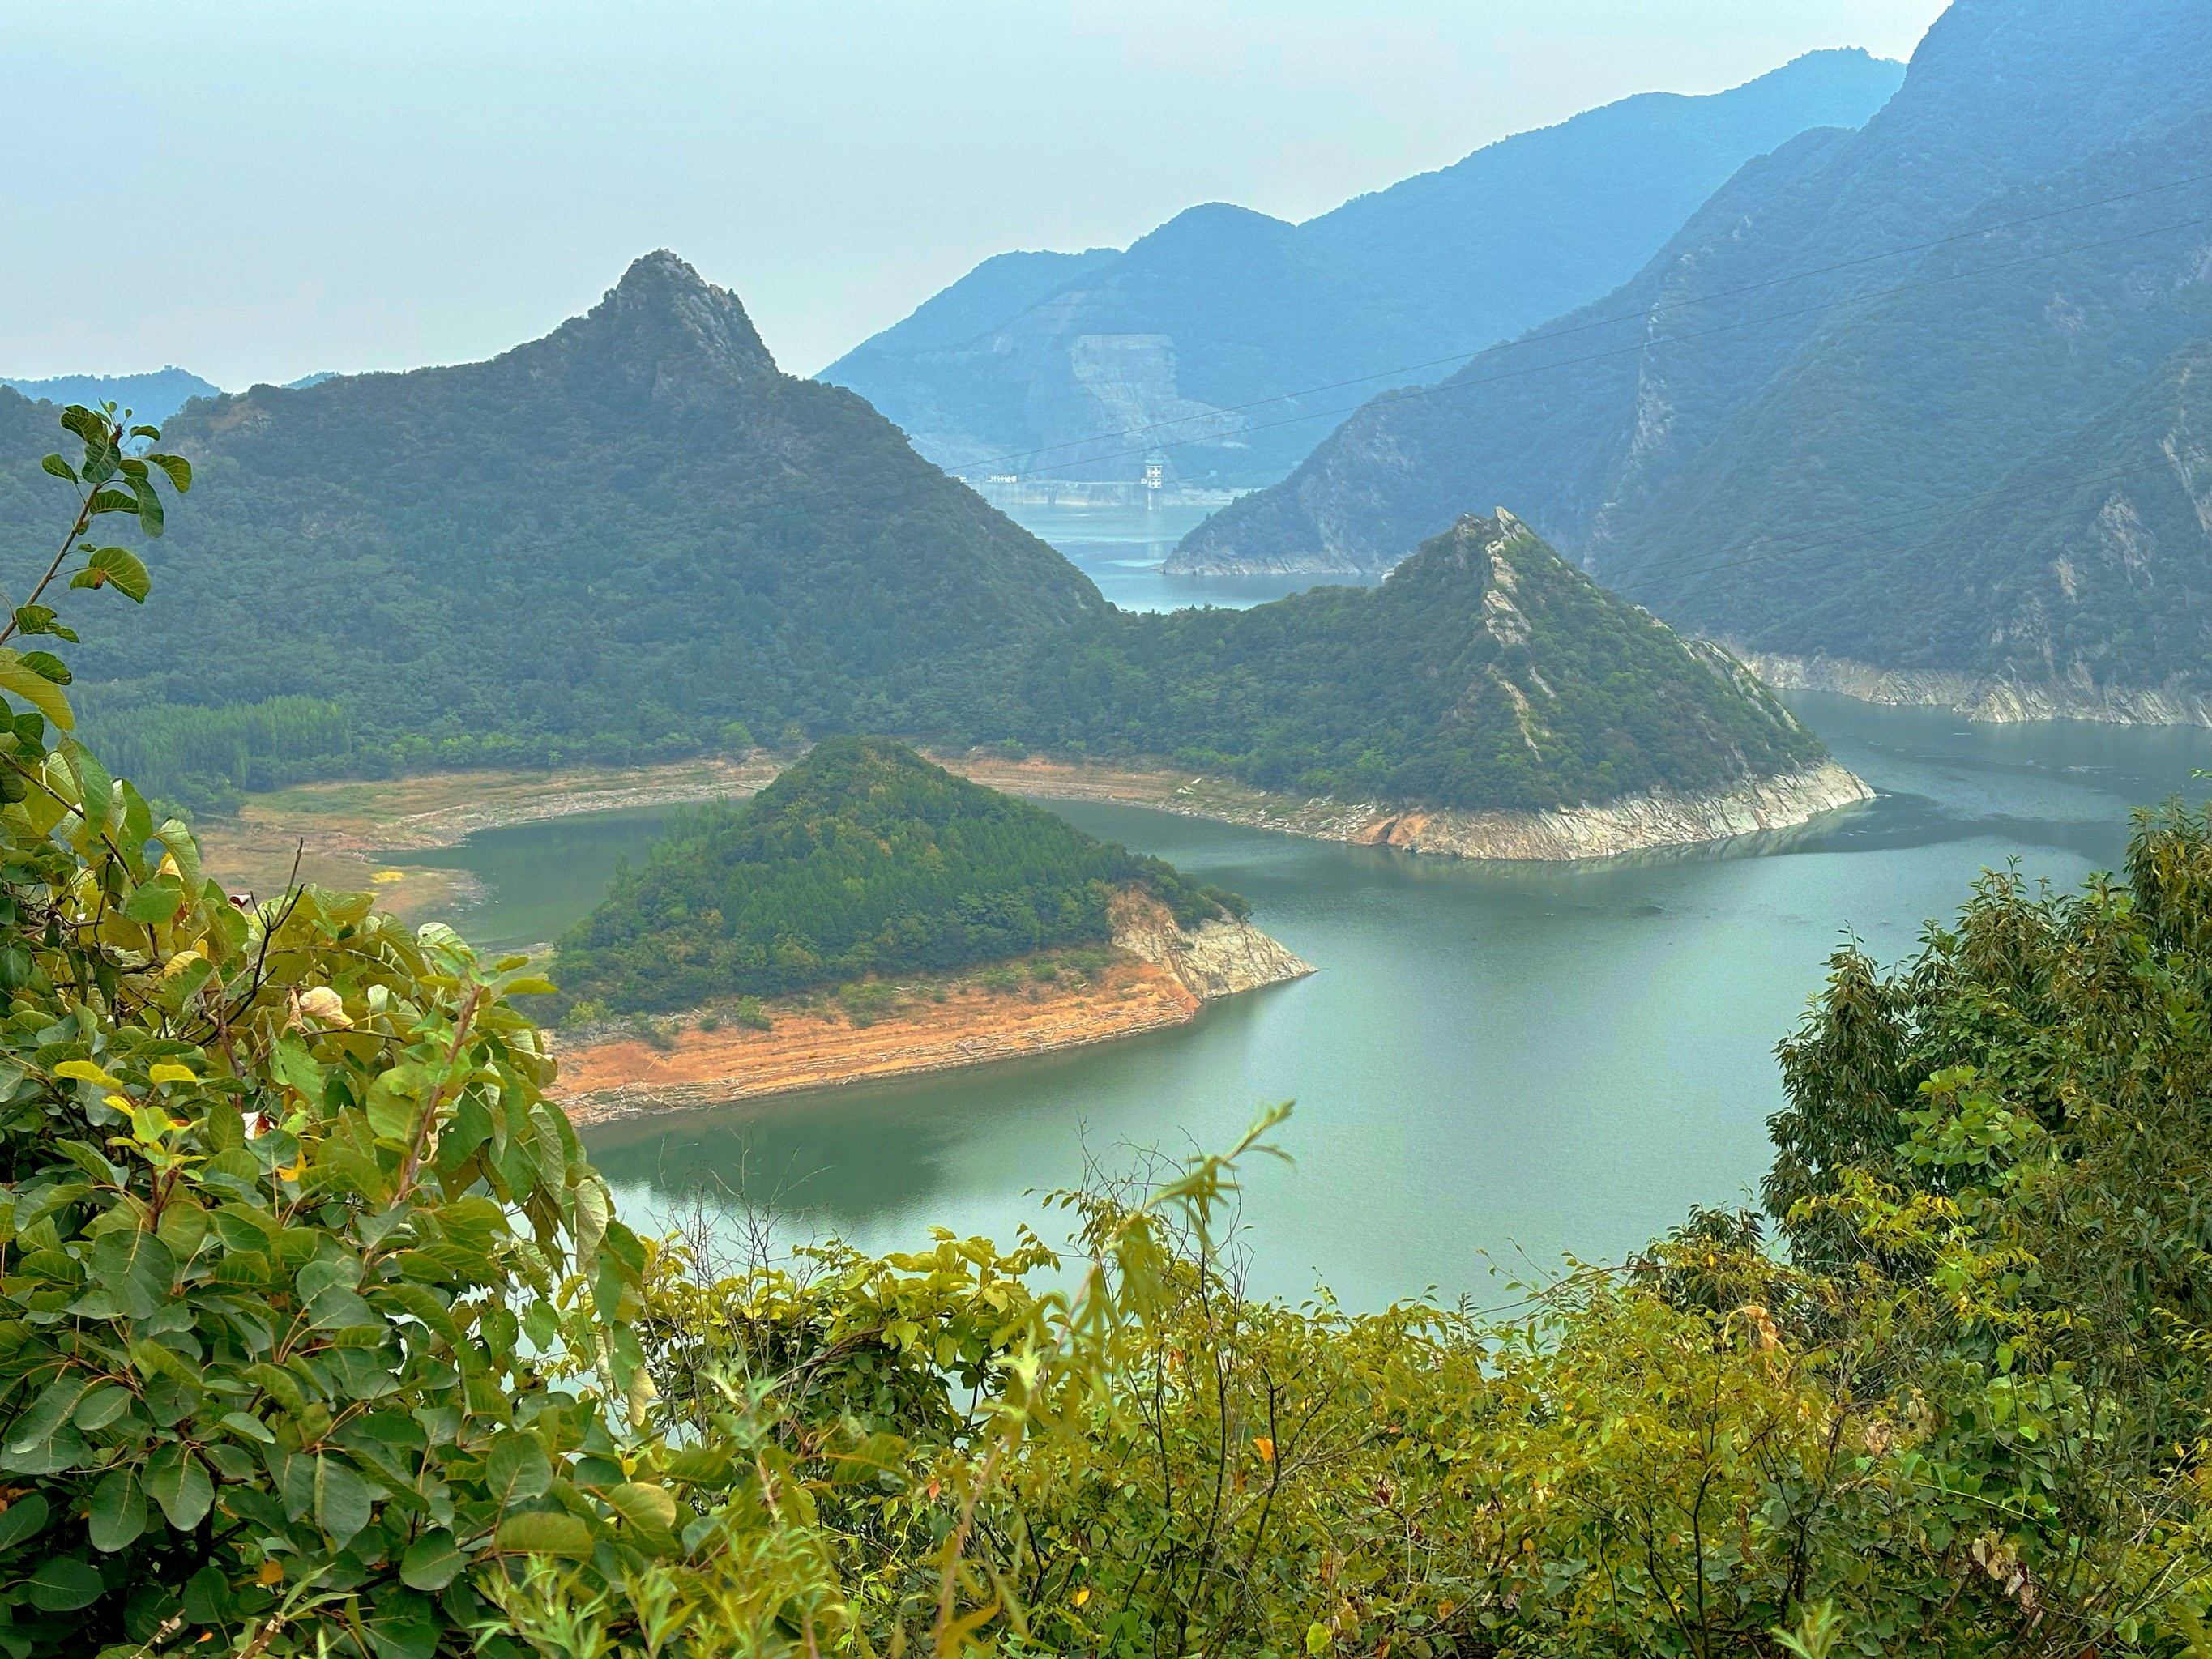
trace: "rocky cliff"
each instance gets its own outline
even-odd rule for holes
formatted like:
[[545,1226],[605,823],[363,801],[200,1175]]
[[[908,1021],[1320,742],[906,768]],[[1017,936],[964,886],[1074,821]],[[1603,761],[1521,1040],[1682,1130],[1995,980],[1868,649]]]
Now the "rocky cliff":
[[1887,669],[1846,658],[1746,653],[1744,659],[1763,681],[1778,689],[1832,692],[1879,705],[1949,707],[1972,721],[2012,723],[2048,720],[2081,720],[2115,725],[2212,726],[2212,697],[2191,689],[2133,689],[2117,686],[2023,681],[2007,677],[1935,669]]
[[1200,1000],[1211,1000],[1304,976],[1316,970],[1244,919],[1218,919],[1204,921],[1193,929],[1182,929],[1165,906],[1139,890],[1127,889],[1118,894],[1109,906],[1115,945],[1166,969]]

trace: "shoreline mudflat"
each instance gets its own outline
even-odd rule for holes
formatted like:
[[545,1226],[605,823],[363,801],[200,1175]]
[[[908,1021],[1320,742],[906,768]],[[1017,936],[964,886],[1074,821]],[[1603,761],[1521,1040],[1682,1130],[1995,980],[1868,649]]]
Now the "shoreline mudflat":
[[770,1004],[771,1030],[763,1031],[725,1025],[708,1032],[688,1019],[654,1045],[628,1033],[584,1040],[555,1037],[559,1073],[550,1093],[579,1129],[623,1120],[1044,1054],[1181,1025],[1196,1016],[1204,1003],[1167,969],[1136,958],[1118,962],[1100,979],[1084,985],[1031,986],[1025,994],[994,994],[972,982],[950,988],[945,1002],[911,999],[898,1012],[864,1026],[853,1025],[834,1012]]

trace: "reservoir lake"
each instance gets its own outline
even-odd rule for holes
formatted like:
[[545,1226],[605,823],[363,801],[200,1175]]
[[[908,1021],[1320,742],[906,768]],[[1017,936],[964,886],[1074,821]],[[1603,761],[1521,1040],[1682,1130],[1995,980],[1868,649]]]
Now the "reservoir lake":
[[[1064,1224],[1038,1197],[1154,1149],[1173,1154],[1229,1144],[1264,1103],[1295,1098],[1295,1115],[1274,1139],[1295,1162],[1255,1161],[1243,1194],[1255,1290],[1297,1299],[1324,1282],[1354,1308],[1425,1292],[1496,1300],[1506,1279],[1549,1274],[1563,1256],[1616,1260],[1680,1218],[1688,1205],[1750,1202],[1768,1157],[1763,1121],[1781,1102],[1772,1047],[1796,1022],[1847,932],[1886,963],[1908,954],[1926,920],[1952,914],[1980,870],[2008,864],[2066,887],[2122,860],[2130,806],[2208,787],[2190,774],[2212,762],[2212,733],[2067,723],[1975,726],[1945,711],[1881,708],[1798,693],[1787,701],[1881,797],[1794,830],[1696,851],[1565,865],[1479,864],[1318,842],[1127,806],[1045,802],[1074,823],[1247,895],[1259,924],[1320,969],[1313,977],[1218,1004],[1181,1029],[1033,1060],[609,1126],[586,1136],[627,1218],[647,1228],[696,1194],[775,1210],[791,1237],[840,1236],[872,1250],[921,1245],[933,1224],[1010,1242],[1024,1222],[1058,1243]],[[455,922],[487,948],[547,940],[594,903],[618,859],[642,853],[665,815],[649,811],[576,817],[477,833],[459,847],[404,859],[473,872],[485,896]]]

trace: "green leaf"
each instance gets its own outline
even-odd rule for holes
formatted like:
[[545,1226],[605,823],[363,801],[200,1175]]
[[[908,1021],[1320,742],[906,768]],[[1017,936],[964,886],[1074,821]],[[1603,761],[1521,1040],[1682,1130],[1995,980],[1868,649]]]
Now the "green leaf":
[[139,887],[123,908],[122,914],[127,920],[146,925],[155,925],[172,921],[183,903],[185,895],[182,883],[177,877],[163,875],[153,878]]
[[94,1488],[91,1498],[88,1534],[94,1547],[106,1553],[119,1551],[134,1542],[144,1531],[148,1516],[146,1494],[134,1473],[118,1468],[105,1475]]
[[88,503],[91,514],[97,515],[115,513],[127,513],[136,517],[138,510],[137,498],[129,491],[104,487],[94,491]]
[[74,483],[77,480],[77,473],[59,453],[50,453],[41,459],[41,469],[52,476]]
[[142,476],[129,477],[129,483],[137,501],[137,513],[143,529],[149,538],[158,538],[165,530],[165,513],[157,493],[150,481]]
[[23,699],[60,730],[74,730],[74,716],[68,702],[54,684],[24,664],[19,653],[9,648],[0,648],[0,689]]
[[112,779],[104,767],[81,743],[71,740],[65,751],[70,769],[78,783],[80,798],[78,811],[88,833],[97,837],[105,830],[112,809]]
[[514,1504],[538,1497],[550,1488],[553,1471],[545,1449],[535,1437],[524,1432],[503,1433],[494,1443],[486,1462],[485,1482],[490,1497],[502,1510]]
[[32,1492],[10,1504],[4,1512],[0,1512],[0,1554],[11,1550],[45,1530],[50,1514],[48,1501],[42,1494]]
[[592,1534],[582,1520],[564,1512],[531,1510],[510,1516],[500,1523],[495,1536],[496,1547],[504,1553],[547,1554],[580,1559],[590,1558],[592,1549]]
[[105,1585],[99,1571],[82,1559],[71,1556],[50,1559],[40,1565],[23,1588],[32,1605],[46,1612],[59,1613],[74,1612],[89,1605],[104,1592]]
[[56,685],[66,686],[72,682],[73,676],[61,659],[52,653],[42,650],[35,650],[23,653],[21,659],[24,665]]
[[86,567],[72,578],[71,586],[99,587],[105,585],[112,586],[138,604],[143,603],[150,590],[150,576],[142,561],[127,549],[112,546],[95,549],[88,556]]
[[243,1411],[232,1411],[225,1414],[221,1420],[223,1425],[245,1437],[269,1444],[276,1443],[276,1436],[260,1419]]
[[168,477],[173,488],[180,494],[188,493],[192,484],[192,469],[187,459],[179,456],[164,453],[149,453],[144,458],[148,463],[162,470]]
[[94,1277],[111,1292],[126,1317],[144,1320],[168,1298],[177,1271],[174,1255],[155,1233],[137,1228],[114,1228],[100,1235],[91,1255]]
[[80,1400],[91,1386],[91,1380],[81,1372],[64,1373],[43,1390],[29,1409],[9,1431],[4,1449],[10,1455],[27,1454],[47,1443],[71,1417]]
[[74,1413],[74,1420],[77,1427],[88,1432],[107,1426],[129,1409],[133,1395],[128,1389],[112,1384],[97,1387],[87,1394]]
[[402,1559],[399,1570],[402,1582],[416,1589],[432,1593],[444,1589],[466,1566],[466,1558],[459,1551],[450,1533],[441,1530],[423,1534],[409,1547]]
[[342,1547],[364,1528],[371,1519],[374,1498],[368,1483],[348,1466],[325,1455],[313,1458],[313,1512],[319,1525]]
[[602,1494],[611,1506],[632,1525],[649,1532],[665,1533],[672,1531],[677,1516],[676,1498],[660,1486],[628,1481],[610,1489]]
[[193,1455],[179,1445],[171,1443],[156,1451],[147,1465],[145,1484],[147,1492],[161,1507],[175,1530],[188,1531],[198,1525],[213,1502],[213,1486],[210,1477]]

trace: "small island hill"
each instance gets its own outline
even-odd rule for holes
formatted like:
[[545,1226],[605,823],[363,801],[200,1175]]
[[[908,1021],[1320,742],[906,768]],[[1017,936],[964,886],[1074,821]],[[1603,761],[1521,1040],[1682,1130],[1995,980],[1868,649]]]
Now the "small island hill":
[[850,737],[826,741],[744,805],[716,805],[679,819],[641,869],[623,873],[601,908],[561,943],[555,973],[562,985],[559,1097],[577,1124],[1044,1054],[1183,1024],[1214,1000],[1302,976],[1313,969],[1251,924],[1243,900],[1079,830],[1040,808],[951,775],[898,743]]

